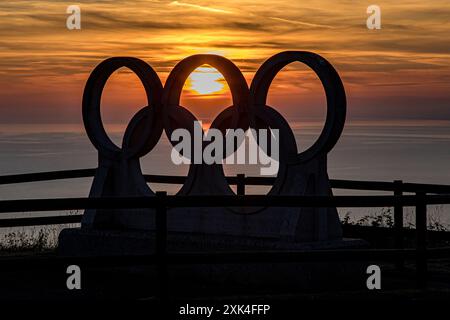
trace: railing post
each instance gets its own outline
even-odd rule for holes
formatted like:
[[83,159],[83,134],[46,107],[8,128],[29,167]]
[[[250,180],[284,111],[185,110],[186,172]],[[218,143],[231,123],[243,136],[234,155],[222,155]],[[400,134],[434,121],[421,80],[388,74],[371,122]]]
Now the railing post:
[[237,174],[237,195],[245,195],[245,174]]
[[[404,249],[404,240],[403,227],[404,229],[403,205],[399,204],[394,206],[394,241],[396,249]],[[403,184],[402,180],[394,180],[394,196],[403,196]],[[396,266],[397,270],[402,270],[404,267],[404,260],[402,255],[396,260]]]
[[158,289],[157,297],[160,301],[162,308],[167,303],[168,293],[168,281],[167,258],[167,207],[166,200],[167,192],[156,192],[156,196],[157,196],[159,200],[157,205],[155,214],[156,236],[156,254],[157,262],[156,266],[157,272],[157,281]]
[[416,211],[416,261],[417,283],[418,288],[422,289],[426,288],[427,282],[427,263],[426,250],[427,242],[426,244],[427,222],[427,208],[425,198],[425,194],[421,192],[416,193],[417,198]]

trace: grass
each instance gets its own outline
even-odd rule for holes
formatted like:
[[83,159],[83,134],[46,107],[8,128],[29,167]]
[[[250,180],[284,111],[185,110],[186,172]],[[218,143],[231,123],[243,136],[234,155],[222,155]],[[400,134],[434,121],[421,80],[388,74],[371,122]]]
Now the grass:
[[[58,236],[62,229],[67,228],[72,228],[78,226],[75,224],[66,224],[64,225],[41,226],[29,227],[20,227],[10,228],[9,231],[0,236],[0,254],[6,254],[24,252],[43,252],[55,250],[58,244]],[[81,212],[75,211],[70,211],[69,215],[79,214]]]
[[[381,212],[364,215],[364,216],[355,220],[351,216],[351,212],[347,212],[341,221],[344,225],[348,225],[369,226],[377,227],[394,228],[394,214],[392,208],[383,208]],[[427,221],[428,227],[427,225],[428,230],[435,231],[449,231],[449,228],[443,223],[441,218],[443,210],[442,206],[437,206],[428,211]],[[405,212],[404,219],[404,226],[407,228],[415,228],[415,223],[413,222],[414,214],[413,212]]]
[[52,240],[51,234],[55,234],[55,230],[49,230],[49,227],[44,229],[29,231],[16,231],[10,232],[4,235],[0,243],[0,250],[6,252],[29,251],[39,252],[48,250],[56,248],[56,240]]
[[[0,239],[0,254],[4,253],[31,252],[42,252],[54,250],[57,246],[58,236],[61,230],[68,227],[75,227],[75,225],[59,225],[55,226],[35,227],[29,227],[13,228],[13,230],[3,235]],[[382,227],[392,228],[394,226],[393,211],[391,208],[384,208],[379,212],[365,215],[357,219],[352,219],[350,211],[346,213],[342,220],[343,225],[352,225]],[[429,211],[428,220],[428,229],[435,231],[449,231],[449,228],[442,223],[440,218],[442,215],[443,208],[438,207]],[[413,212],[405,212],[405,228],[414,228],[413,218],[414,218]],[[78,212],[71,212],[68,214],[78,214]]]

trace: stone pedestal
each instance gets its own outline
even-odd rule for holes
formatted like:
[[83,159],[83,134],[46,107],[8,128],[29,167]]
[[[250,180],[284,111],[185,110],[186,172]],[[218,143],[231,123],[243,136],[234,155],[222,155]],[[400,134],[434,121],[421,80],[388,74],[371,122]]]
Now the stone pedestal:
[[[291,251],[347,249],[362,248],[366,247],[367,243],[363,240],[359,239],[346,239],[317,242],[304,242],[300,243],[275,239],[257,238],[186,233],[173,232],[169,232],[168,237],[168,252],[198,252],[209,251],[213,252],[230,250],[235,251],[250,250],[255,251],[259,250],[264,251]],[[69,256],[91,256],[114,255],[126,255],[149,254],[153,253],[155,249],[155,233],[151,231],[131,231],[109,230],[99,230],[83,228],[72,228],[62,230],[59,236],[59,244],[58,251],[60,255]]]
[[[249,289],[253,294],[259,290],[298,290],[302,291],[329,290],[348,288],[355,288],[366,283],[362,280],[365,275],[366,264],[346,262],[332,263],[279,263],[275,262],[261,264],[257,263],[209,264],[201,264],[169,266],[169,289],[180,294],[206,290],[210,290],[214,294],[228,292],[244,292]],[[290,251],[334,250],[367,247],[366,242],[358,239],[346,239],[329,241],[305,243],[297,243],[274,240],[226,236],[198,235],[182,233],[168,233],[168,252],[208,252],[212,253],[232,251]],[[60,235],[59,254],[66,256],[90,256],[152,254],[155,249],[155,236],[154,232],[75,229],[64,229]],[[104,272],[111,272],[112,277],[123,279],[136,279],[129,283],[130,289],[141,285],[144,278],[147,286],[141,290],[156,290],[157,276],[155,266],[132,266],[120,268],[105,268]]]

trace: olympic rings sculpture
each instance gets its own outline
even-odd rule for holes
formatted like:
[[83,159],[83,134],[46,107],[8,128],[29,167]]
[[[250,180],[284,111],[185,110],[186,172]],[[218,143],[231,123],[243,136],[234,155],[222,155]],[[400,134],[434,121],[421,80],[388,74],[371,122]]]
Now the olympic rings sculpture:
[[[273,56],[263,63],[256,73],[249,88],[243,75],[235,64],[222,56],[201,54],[188,57],[177,64],[170,73],[164,86],[152,67],[140,59],[129,57],[115,57],[104,60],[92,72],[85,86],[82,105],[83,121],[89,138],[99,154],[99,165],[89,196],[124,196],[153,195],[140,170],[139,158],[149,153],[157,144],[163,132],[170,138],[173,131],[178,128],[184,128],[192,133],[195,116],[180,104],[180,97],[186,78],[197,68],[206,64],[216,68],[224,77],[231,91],[232,105],[221,112],[212,122],[211,127],[219,129],[225,134],[227,129],[258,129],[261,125],[280,130],[280,166],[276,180],[269,194],[330,194],[326,163],[326,155],[336,144],[344,128],[346,112],[346,99],[344,87],[338,73],[329,62],[318,54],[302,51],[286,51]],[[316,142],[308,149],[299,153],[292,129],[282,115],[266,103],[269,87],[280,69],[295,61],[303,63],[313,70],[319,78],[325,91],[327,104],[327,113],[324,127]],[[148,104],[135,114],[126,128],[121,148],[114,144],[105,131],[101,118],[100,105],[103,88],[111,75],[122,66],[128,68],[138,76],[144,87]],[[248,228],[236,232],[240,235],[250,234],[271,236],[275,234],[305,240],[339,238],[341,233],[336,210],[320,209],[320,212],[296,209],[297,217],[292,218],[292,212],[286,212],[286,216],[278,214],[280,220],[276,229],[266,232],[261,230],[267,224],[273,223],[273,209],[266,208],[258,211],[259,221],[259,230]],[[234,194],[226,181],[221,165],[191,164],[186,181],[178,193],[182,195],[201,194]],[[89,227],[119,226],[135,229],[149,229],[148,212],[119,213],[86,210],[82,223]],[[188,231],[204,231],[209,228],[214,233],[222,233],[219,229],[239,229],[243,219],[248,222],[249,216],[232,218],[230,214],[218,219],[204,218],[212,221],[210,226],[190,227]],[[185,217],[179,224],[181,229],[187,224]],[[309,231],[311,223],[317,230]]]

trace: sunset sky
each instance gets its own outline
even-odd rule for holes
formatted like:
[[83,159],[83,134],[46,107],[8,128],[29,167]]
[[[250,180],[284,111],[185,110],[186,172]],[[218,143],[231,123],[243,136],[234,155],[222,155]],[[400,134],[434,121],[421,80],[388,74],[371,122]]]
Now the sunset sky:
[[[213,53],[222,55],[234,61],[243,72],[249,84],[258,67],[270,56],[284,50],[308,50],[322,55],[332,63],[341,75],[348,97],[348,119],[450,119],[450,1],[446,0],[350,1],[315,0],[311,1],[295,0],[266,1],[262,0],[188,0],[184,1],[118,0],[86,1],[55,0],[51,1],[0,1],[0,123],[81,123],[81,101],[84,84],[93,68],[105,58],[113,56],[135,56],[148,62],[156,69],[163,82],[174,65],[183,58],[196,53]],[[271,88],[270,103],[292,117],[311,119],[321,118],[324,111],[323,91],[314,75],[299,64],[294,64],[281,72]],[[191,77],[183,94],[183,102],[199,117],[216,113],[231,103],[229,93],[220,75],[208,68],[202,68]],[[145,104],[144,93],[135,76],[126,71],[113,76],[107,86],[102,105],[105,122],[125,122]],[[367,7],[372,4],[380,5],[382,12],[382,30],[368,30],[366,26]],[[81,30],[66,29],[67,7],[75,3],[81,7]]]

